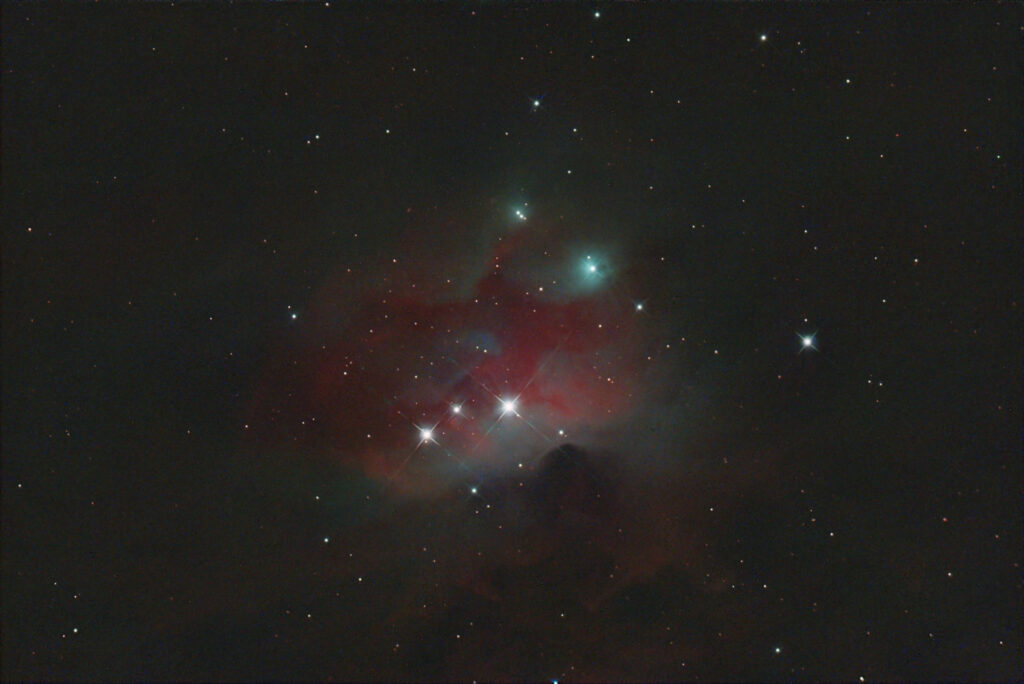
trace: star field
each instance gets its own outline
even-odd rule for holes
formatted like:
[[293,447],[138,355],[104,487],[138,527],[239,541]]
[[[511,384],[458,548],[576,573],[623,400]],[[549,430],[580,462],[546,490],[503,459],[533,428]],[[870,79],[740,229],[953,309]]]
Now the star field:
[[12,680],[741,681],[1015,680],[1021,671],[1020,381],[1021,21],[1010,5],[409,4],[382,7],[328,2],[271,6],[148,5],[117,7],[4,5],[3,678]]

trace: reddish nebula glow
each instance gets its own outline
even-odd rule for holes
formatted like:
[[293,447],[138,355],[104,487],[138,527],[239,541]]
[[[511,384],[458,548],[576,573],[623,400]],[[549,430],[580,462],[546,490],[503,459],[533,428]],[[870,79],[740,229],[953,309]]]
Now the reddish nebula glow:
[[[366,288],[356,303],[343,282],[327,283],[311,307],[300,342],[289,346],[258,388],[252,418],[257,434],[264,440],[287,442],[313,455],[355,465],[405,491],[430,490],[440,482],[489,470],[502,470],[544,453],[565,439],[606,427],[628,416],[635,394],[640,345],[634,303],[611,286],[572,297],[550,286],[546,294],[524,268],[514,277],[496,268],[478,279],[469,293],[457,298],[423,286]],[[507,241],[488,258],[514,258]],[[503,410],[503,401],[515,401],[515,411]],[[422,430],[430,430],[431,440],[421,438]],[[295,424],[303,426],[296,438]]]

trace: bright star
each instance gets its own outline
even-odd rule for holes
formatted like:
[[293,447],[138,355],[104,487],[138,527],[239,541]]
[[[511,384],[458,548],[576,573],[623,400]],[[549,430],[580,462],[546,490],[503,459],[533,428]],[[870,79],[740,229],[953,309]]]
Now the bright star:
[[534,99],[532,103],[532,104],[535,109],[540,107],[541,103],[542,102],[538,99]]
[[780,654],[782,649],[780,648],[782,647],[775,647],[774,651],[776,654]]
[[639,312],[643,311],[644,307],[642,301],[641,303],[637,303],[635,306],[635,310]]
[[291,319],[295,320],[296,318],[297,320],[297,313],[291,313]]
[[432,430],[427,428],[423,428],[420,432],[420,437],[423,442],[428,442],[432,440],[433,436]]
[[594,17],[595,19],[600,18],[601,15],[599,10],[594,12]]
[[474,495],[475,495],[478,493],[478,489],[476,486],[472,486],[471,488],[470,486],[470,493]]
[[516,404],[514,400],[502,400],[502,409],[503,413],[515,413],[516,408]]
[[459,405],[453,405],[451,411],[455,414],[460,414],[461,412],[461,406]]
[[761,34],[760,37],[760,41],[762,42],[766,42],[768,36],[766,35],[768,34]]
[[[577,258],[576,267],[578,275],[576,286],[583,291],[592,291],[606,284],[613,273],[611,263],[604,254],[585,254]],[[631,304],[635,307],[635,301]]]

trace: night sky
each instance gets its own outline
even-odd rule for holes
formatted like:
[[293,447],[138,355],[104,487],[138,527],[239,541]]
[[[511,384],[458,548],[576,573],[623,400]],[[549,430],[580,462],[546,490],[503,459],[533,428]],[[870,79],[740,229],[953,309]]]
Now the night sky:
[[4,679],[673,681],[684,680],[1017,680],[1022,672],[1021,489],[1021,12],[1018,4],[486,4],[352,5],[334,1],[312,5],[3,5],[3,261],[2,674]]

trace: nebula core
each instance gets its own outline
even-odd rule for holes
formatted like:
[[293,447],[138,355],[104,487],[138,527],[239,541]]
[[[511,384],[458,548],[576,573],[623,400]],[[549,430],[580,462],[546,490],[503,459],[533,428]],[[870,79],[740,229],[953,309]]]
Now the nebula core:
[[295,422],[307,427],[298,442],[313,455],[359,466],[399,491],[424,493],[459,478],[476,478],[524,467],[558,444],[624,428],[639,406],[648,401],[642,382],[656,324],[638,304],[628,272],[587,266],[600,263],[590,255],[575,259],[568,249],[544,248],[554,236],[514,226],[481,261],[461,268],[472,284],[459,293],[443,275],[445,269],[420,269],[413,283],[396,258],[387,268],[378,288],[364,288],[359,302],[338,295],[357,275],[342,272],[315,297],[303,335],[283,351],[289,360],[270,369],[256,397],[252,422],[266,439],[289,435]]

